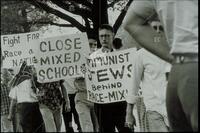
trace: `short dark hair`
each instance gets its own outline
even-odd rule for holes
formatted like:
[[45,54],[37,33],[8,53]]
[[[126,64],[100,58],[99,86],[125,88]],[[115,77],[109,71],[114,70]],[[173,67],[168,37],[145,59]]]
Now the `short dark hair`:
[[120,38],[115,38],[113,41],[113,46],[115,49],[119,49],[123,46],[122,41]]
[[75,78],[76,82],[77,80],[81,81],[80,80],[82,81],[86,79],[83,77],[79,77]]
[[111,30],[109,31],[114,32],[113,27],[111,25],[107,24],[102,24],[99,28],[99,30],[106,29],[107,30]]
[[97,40],[97,35],[96,37],[95,33],[90,33],[92,34],[88,34],[88,39],[92,39]]

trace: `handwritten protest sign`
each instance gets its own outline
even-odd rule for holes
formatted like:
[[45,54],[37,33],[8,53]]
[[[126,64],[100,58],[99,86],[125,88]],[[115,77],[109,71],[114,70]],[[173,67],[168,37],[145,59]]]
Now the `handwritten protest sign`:
[[125,101],[125,98],[129,88],[132,88],[132,72],[134,57],[133,59],[136,49],[132,48],[130,49],[114,52],[104,54],[92,55],[92,57],[87,59],[86,68],[86,74],[85,76],[87,88],[87,96],[88,100],[97,103],[111,103],[121,101]]
[[38,81],[42,83],[55,81],[66,78],[78,77],[82,74],[81,70],[81,66],[86,63],[86,58],[89,54],[89,46],[88,39],[86,33],[81,34],[65,35],[48,38],[44,38],[40,40],[39,40],[38,44],[39,44],[37,49],[36,52],[36,56],[35,56],[38,61],[36,65],[35,64],[37,73]]
[[24,60],[25,61],[26,61],[28,65],[32,65],[33,63],[33,61],[34,53],[32,48],[34,47],[33,41],[36,40],[37,40],[41,37],[41,33],[39,32],[31,32],[27,33],[18,34],[6,35],[2,35],[1,38],[1,45],[2,55],[4,56],[3,65],[4,68],[11,68],[20,67]]

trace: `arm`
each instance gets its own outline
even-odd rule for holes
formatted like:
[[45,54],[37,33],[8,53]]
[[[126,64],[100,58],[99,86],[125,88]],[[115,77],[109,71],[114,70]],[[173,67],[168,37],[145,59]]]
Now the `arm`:
[[127,30],[129,33],[140,45],[154,54],[167,61],[171,63],[173,60],[173,56],[169,53],[170,49],[167,43],[164,33],[159,33],[162,34],[163,34],[161,39],[159,43],[155,43],[154,41],[154,37],[158,35],[155,34],[157,34],[148,24],[144,24],[151,15],[152,17],[154,13],[154,16],[156,12],[155,11],[153,8],[153,6],[145,1],[134,1],[130,7],[128,11],[124,20],[125,20],[123,25],[125,30]]
[[134,104],[127,103],[126,114],[125,126],[129,127],[130,129],[134,130],[134,126],[136,126],[136,121],[134,116],[133,113]]
[[127,103],[126,114],[126,123],[125,123],[129,128],[133,129],[134,127],[135,124],[136,126],[136,121],[133,114],[134,105],[136,104],[137,97],[140,86],[140,83],[143,75],[144,69],[143,62],[143,58],[141,57],[142,53],[141,53],[142,48],[141,50],[137,51],[135,54],[133,68],[133,78],[132,76],[133,82],[133,88],[131,88],[128,90],[128,94],[126,99]]
[[13,118],[13,114],[14,114],[17,102],[15,99],[11,99],[11,101],[9,109],[9,113],[7,118],[9,119],[7,120],[12,120]]
[[67,91],[64,85],[63,84],[64,81],[62,81],[60,82],[61,88],[61,90],[66,103],[65,105],[65,109],[66,111],[70,111],[71,110],[69,98]]
[[13,118],[13,114],[14,114],[17,103],[17,88],[18,88],[16,85],[15,87],[11,89],[9,93],[9,98],[10,96],[11,102],[9,108],[9,113],[7,118],[9,119],[7,120],[12,120]]
[[131,88],[128,90],[128,94],[126,98],[127,103],[134,104],[135,104],[138,96],[138,93],[140,86],[141,81],[143,78],[144,71],[145,67],[144,69],[145,65],[144,67],[145,64],[143,62],[143,54],[144,49],[141,49],[137,51],[136,52],[133,59],[134,60],[133,65],[133,69],[131,70],[133,70],[132,74],[133,72],[132,82],[133,88]]

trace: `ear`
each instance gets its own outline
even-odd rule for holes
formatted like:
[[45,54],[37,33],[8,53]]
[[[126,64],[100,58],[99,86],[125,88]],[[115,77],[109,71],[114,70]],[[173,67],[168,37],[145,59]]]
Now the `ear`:
[[112,33],[113,39],[114,41],[115,34],[116,33]]

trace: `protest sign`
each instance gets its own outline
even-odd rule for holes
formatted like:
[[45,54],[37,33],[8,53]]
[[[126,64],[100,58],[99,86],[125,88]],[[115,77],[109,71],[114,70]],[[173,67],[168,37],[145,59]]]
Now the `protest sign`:
[[89,56],[91,57],[87,59],[86,68],[86,74],[85,76],[87,88],[87,96],[88,100],[93,102],[102,104],[107,103],[111,103],[121,101],[125,101],[125,98],[128,91],[128,89],[133,87],[132,82],[133,84],[132,79],[133,73],[132,73],[134,57],[136,51],[135,47],[130,49],[124,50],[108,53],[99,54],[94,56],[95,55]]
[[78,77],[82,75],[81,68],[82,65],[85,64],[86,60],[86,56],[90,55],[89,54],[89,46],[88,39],[86,33],[81,34],[65,35],[47,38],[43,38],[38,41],[38,45],[35,56],[38,62],[37,62],[35,66],[36,68],[38,80],[40,83],[56,81],[62,79],[69,78]]
[[41,32],[28,32],[30,33],[26,33],[7,35],[2,35],[1,38],[1,50],[3,57],[4,55],[3,66],[5,68],[12,68],[19,67],[22,65],[23,61],[26,61],[28,65],[32,65],[33,63],[34,52],[33,51],[34,44],[34,40],[38,40],[41,36]]

